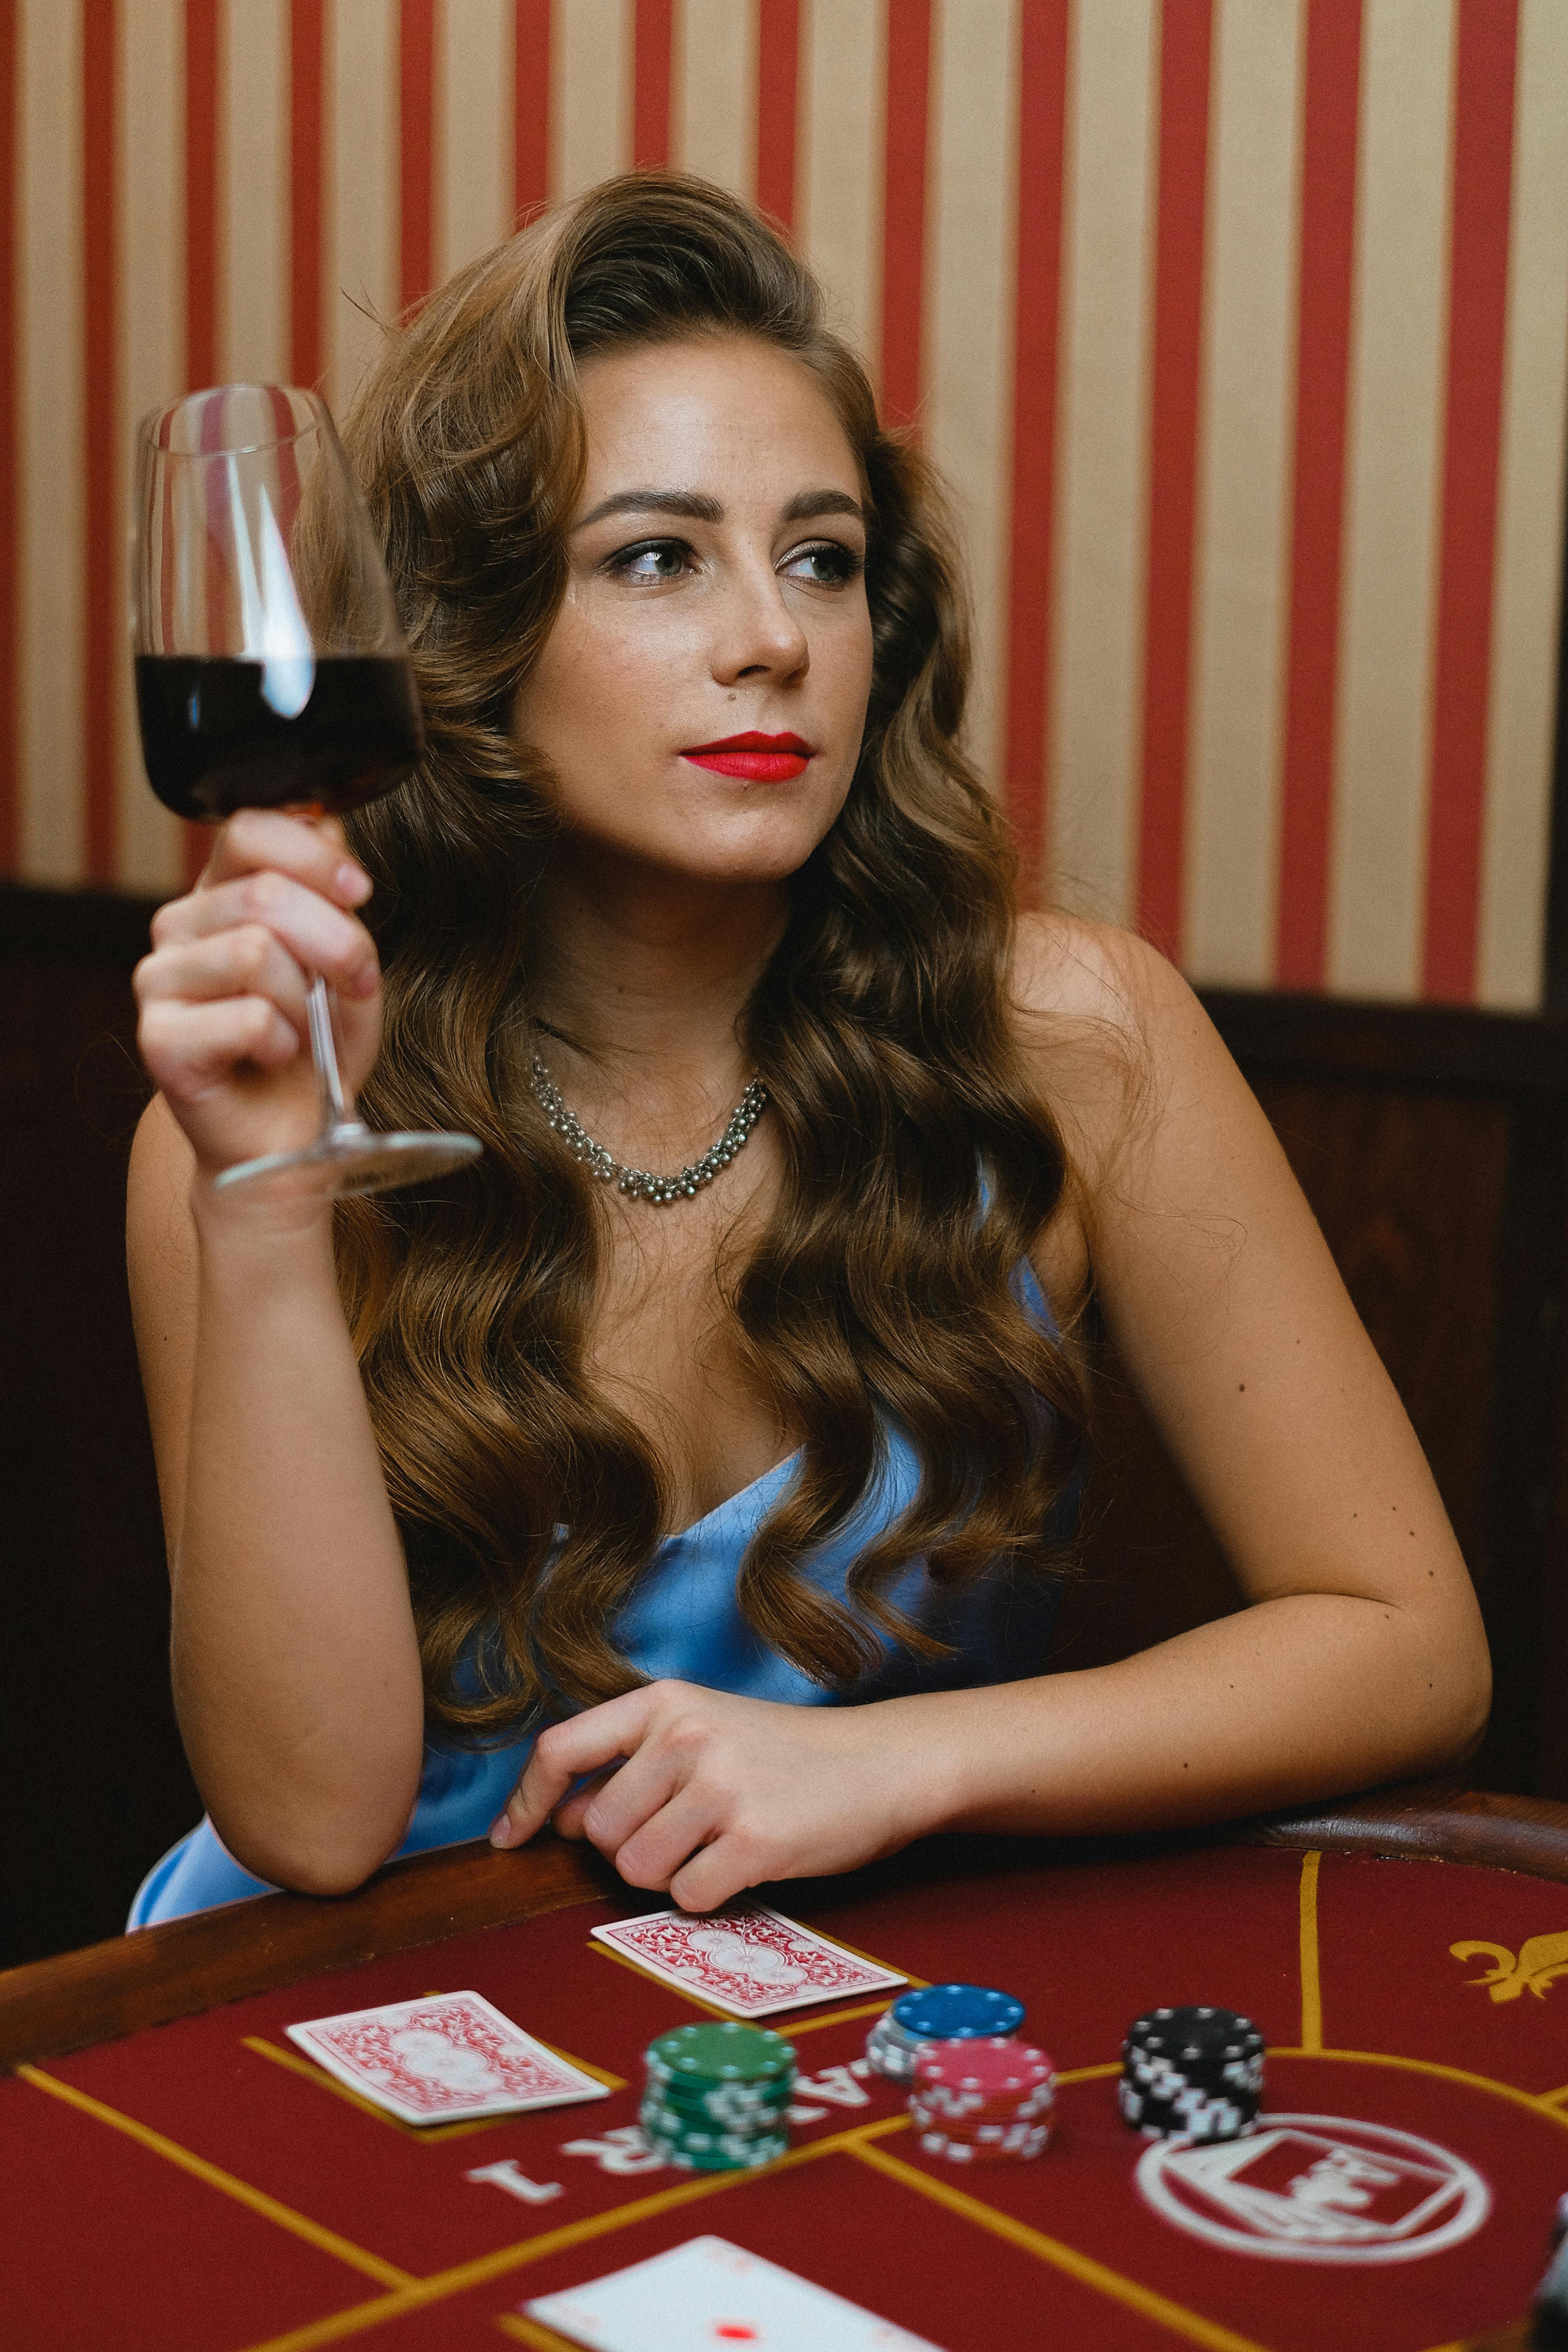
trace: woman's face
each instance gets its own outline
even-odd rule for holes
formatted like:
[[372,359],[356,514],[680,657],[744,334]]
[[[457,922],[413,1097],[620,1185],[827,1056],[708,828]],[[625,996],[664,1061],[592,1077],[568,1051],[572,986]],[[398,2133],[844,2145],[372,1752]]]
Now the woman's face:
[[856,770],[870,683],[873,647],[864,578],[866,530],[858,467],[837,414],[816,376],[799,360],[752,339],[719,336],[616,352],[589,362],[580,378],[589,440],[586,478],[568,537],[569,583],[544,650],[516,698],[515,728],[552,764],[566,835],[581,848],[672,876],[740,884],[780,879],[798,868],[837,818]]

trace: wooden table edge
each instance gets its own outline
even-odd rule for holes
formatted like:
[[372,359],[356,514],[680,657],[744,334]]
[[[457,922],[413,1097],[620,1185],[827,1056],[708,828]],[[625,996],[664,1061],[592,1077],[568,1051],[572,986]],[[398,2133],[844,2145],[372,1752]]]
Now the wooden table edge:
[[[525,1849],[499,1853],[479,1841],[390,1864],[356,1894],[331,1900],[282,1893],[236,1904],[0,1972],[0,2069],[69,2052],[313,1976],[350,1969],[391,1953],[627,1891],[596,1853],[545,1834]],[[1351,1853],[1474,1863],[1568,1884],[1568,1805],[1471,1790],[1447,1780],[1407,1784],[1300,1813],[1183,1835],[1180,1843],[1242,1842]],[[1150,1840],[984,1841],[987,1851],[1042,1860],[1081,1861],[1150,1850]]]

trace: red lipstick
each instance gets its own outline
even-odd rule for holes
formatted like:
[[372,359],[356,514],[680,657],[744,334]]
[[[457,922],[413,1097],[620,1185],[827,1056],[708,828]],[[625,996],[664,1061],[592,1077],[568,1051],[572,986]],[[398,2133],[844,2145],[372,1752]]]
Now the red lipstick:
[[773,735],[750,730],[711,743],[685,750],[679,756],[710,772],[753,782],[784,782],[801,776],[814,752],[814,748],[791,732]]

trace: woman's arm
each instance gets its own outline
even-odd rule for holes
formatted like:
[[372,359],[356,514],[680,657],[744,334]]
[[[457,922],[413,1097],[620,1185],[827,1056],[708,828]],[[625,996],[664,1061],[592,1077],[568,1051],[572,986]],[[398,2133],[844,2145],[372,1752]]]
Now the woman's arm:
[[223,1166],[309,1138],[317,1114],[305,1016],[305,965],[340,981],[344,1070],[356,1086],[374,1055],[380,1007],[373,947],[351,909],[366,893],[335,829],[250,812],[223,829],[199,886],[156,918],[153,952],[137,970],[142,1052],[161,1091],[142,1120],[133,1150],[127,1220],[132,1297],[172,1568],[174,1694],[191,1766],[220,1835],[245,1865],[265,1878],[310,1891],[337,1892],[361,1882],[401,1840],[416,1792],[422,1747],[423,1696],[403,1559],[334,1276],[330,1200],[298,1183],[255,1194],[214,1190]]
[[[1308,1799],[1460,1760],[1479,1742],[1489,1705],[1489,1665],[1475,1594],[1424,1455],[1268,1123],[1190,989],[1159,955],[1123,935],[1040,924],[1021,978],[1042,1074],[1067,1069],[1066,1117],[1088,1168],[1084,1225],[1097,1297],[1134,1387],[1253,1606],[1098,1675],[1053,1678],[1056,1705],[1086,1710],[1074,1746],[1102,1706],[1122,1715],[1111,1745],[1141,1749],[1164,1819]],[[1051,1032],[1062,1017],[1098,1024],[1109,1051],[1052,1055]],[[1107,1784],[1136,1801],[1139,1783],[1113,1770]]]
[[[1230,1559],[1251,1606],[1115,1665],[1001,1686],[830,1710],[771,1708],[679,1685],[658,1685],[544,1732],[494,1840],[515,1843],[549,1817],[611,1853],[625,1876],[702,1909],[756,1879],[846,1868],[940,1827],[1068,1832],[1197,1822],[1316,1798],[1453,1762],[1473,1750],[1486,1722],[1490,1675],[1474,1594],[1424,1457],[1268,1123],[1193,995],[1165,963],[1135,941],[1065,924],[1030,926],[1018,977],[1024,1034],[1082,1174],[1082,1214],[1064,1213],[1040,1251],[1047,1291],[1070,1297],[1089,1272],[1140,1395]],[[626,1756],[603,1785],[562,1801],[573,1780]]]

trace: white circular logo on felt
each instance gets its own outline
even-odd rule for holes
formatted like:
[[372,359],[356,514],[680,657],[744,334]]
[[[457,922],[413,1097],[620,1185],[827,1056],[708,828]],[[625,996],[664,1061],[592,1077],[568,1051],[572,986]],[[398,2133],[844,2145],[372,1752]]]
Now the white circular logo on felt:
[[1139,2161],[1135,2179],[1145,2200],[1163,2218],[1206,2242],[1234,2252],[1279,2260],[1333,2264],[1381,2263],[1415,2260],[1462,2242],[1479,2229],[1490,2210],[1490,2189],[1475,2168],[1435,2143],[1394,2128],[1355,2120],[1309,2115],[1268,2115],[1254,2136],[1207,2145],[1153,2140]]

